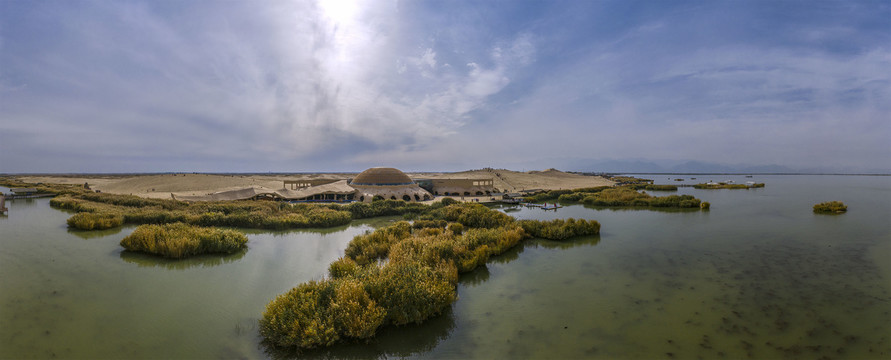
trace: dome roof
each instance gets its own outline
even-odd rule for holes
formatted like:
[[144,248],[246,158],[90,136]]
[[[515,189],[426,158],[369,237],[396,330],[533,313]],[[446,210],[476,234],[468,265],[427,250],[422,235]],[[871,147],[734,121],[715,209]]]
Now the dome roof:
[[394,168],[378,167],[365,170],[352,179],[350,185],[370,185],[374,186],[389,185],[409,185],[414,184],[413,180],[400,170]]

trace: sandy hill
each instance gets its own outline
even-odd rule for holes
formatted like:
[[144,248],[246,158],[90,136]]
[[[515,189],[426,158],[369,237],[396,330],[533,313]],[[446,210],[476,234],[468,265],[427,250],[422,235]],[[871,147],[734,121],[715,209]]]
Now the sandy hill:
[[[205,195],[216,192],[252,187],[265,190],[277,190],[283,188],[283,180],[312,179],[322,178],[337,179],[348,179],[356,174],[320,174],[268,175],[177,174],[120,175],[116,176],[104,175],[34,176],[20,177],[22,181],[81,185],[88,182],[91,188],[103,192],[119,194],[129,194],[151,198],[170,198],[171,194],[188,196]],[[569,189],[614,184],[610,181],[601,177],[572,174],[550,169],[543,171],[519,172],[502,169],[482,169],[453,173],[414,173],[409,175],[414,178],[468,178],[493,179],[495,188],[503,191],[512,192],[536,189]]]
[[550,169],[543,171],[520,172],[503,169],[483,169],[452,173],[422,174],[430,178],[492,178],[496,189],[511,192],[524,190],[541,189],[551,190],[558,189],[569,189],[608,185],[612,185],[613,181],[597,176],[589,176],[567,173],[554,169]]

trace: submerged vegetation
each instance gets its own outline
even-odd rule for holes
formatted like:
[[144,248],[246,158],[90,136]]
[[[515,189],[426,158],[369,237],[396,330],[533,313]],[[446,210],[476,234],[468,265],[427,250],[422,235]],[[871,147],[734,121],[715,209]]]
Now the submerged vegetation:
[[479,204],[463,203],[427,208],[413,224],[403,221],[356,237],[349,243],[344,256],[330,265],[328,279],[301,284],[269,303],[260,322],[260,334],[269,342],[277,346],[308,348],[328,346],[345,339],[364,339],[374,336],[379,326],[419,323],[440,313],[457,299],[456,289],[458,274],[472,271],[492,257],[503,253],[530,236],[559,240],[575,236],[599,234],[600,224],[595,221],[569,219],[544,222],[529,220],[517,221],[507,215]]
[[248,240],[246,236],[238,231],[194,226],[181,223],[159,225],[143,225],[138,227],[129,235],[122,240],[120,245],[130,251],[143,252],[177,259],[201,254],[216,253],[223,253],[228,254],[244,249]]
[[817,213],[836,214],[843,213],[847,211],[847,206],[843,202],[839,201],[830,201],[817,204],[813,205],[813,212]]

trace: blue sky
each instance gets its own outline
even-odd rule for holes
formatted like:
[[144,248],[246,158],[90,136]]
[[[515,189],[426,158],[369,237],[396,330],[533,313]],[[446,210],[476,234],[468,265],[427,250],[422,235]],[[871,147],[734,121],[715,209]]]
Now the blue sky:
[[478,1],[24,1],[0,0],[0,173],[35,172],[152,172],[175,171],[236,172],[359,171],[370,166],[393,166],[409,171],[503,167],[519,170],[551,165],[566,170],[605,170],[579,164],[609,161],[649,161],[668,164],[691,160],[719,164],[780,165],[795,169],[891,172],[891,1]]

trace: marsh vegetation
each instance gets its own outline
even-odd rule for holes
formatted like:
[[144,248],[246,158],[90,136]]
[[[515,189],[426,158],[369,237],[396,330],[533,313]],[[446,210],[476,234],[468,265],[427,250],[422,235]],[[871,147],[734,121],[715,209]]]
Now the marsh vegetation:
[[721,183],[701,183],[693,185],[694,188],[699,189],[744,189],[761,188],[765,187],[765,183],[742,184],[738,184],[719,182]]
[[201,226],[237,227],[278,230],[300,228],[323,228],[345,225],[354,219],[359,219],[395,215],[418,214],[428,207],[427,205],[396,200],[382,200],[369,203],[352,203],[348,205],[330,204],[293,204],[282,202],[250,201],[232,201],[188,203],[182,201],[159,199],[148,199],[135,196],[85,192],[76,194],[70,193],[52,198],[50,204],[55,208],[71,210],[91,215],[76,214],[68,223],[71,228],[84,230],[105,229],[123,224],[162,224],[179,222]]
[[196,255],[217,253],[230,254],[245,248],[248,239],[243,233],[233,230],[201,227],[180,223],[159,225],[142,225],[137,228],[120,242],[121,246],[130,251],[148,253],[165,257],[178,259]]
[[847,211],[847,206],[843,202],[839,201],[830,201],[821,203],[813,205],[813,212],[817,213],[832,214],[838,214],[843,213]]
[[329,265],[329,278],[302,284],[279,296],[268,304],[260,322],[260,332],[268,342],[276,346],[307,348],[328,346],[345,339],[364,339],[374,336],[380,326],[419,323],[442,312],[457,299],[456,287],[459,273],[469,272],[486,263],[490,257],[502,254],[531,236],[555,240],[599,233],[600,224],[595,221],[569,219],[549,221],[526,220],[518,221],[507,215],[479,204],[463,203],[427,208],[413,224],[405,220],[356,237],[346,246],[345,256]]

